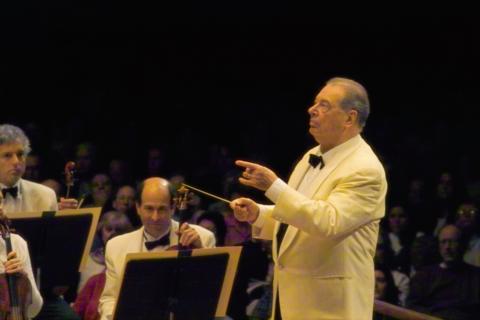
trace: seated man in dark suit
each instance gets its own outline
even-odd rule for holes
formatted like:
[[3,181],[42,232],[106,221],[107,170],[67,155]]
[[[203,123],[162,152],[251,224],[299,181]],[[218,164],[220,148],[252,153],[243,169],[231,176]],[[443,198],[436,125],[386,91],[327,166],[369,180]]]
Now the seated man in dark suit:
[[446,225],[441,230],[438,237],[439,241],[439,249],[442,259],[442,263],[420,269],[411,280],[410,287],[410,293],[407,299],[407,307],[421,312],[428,313],[443,319],[462,320],[470,320],[477,319],[480,311],[480,268],[469,265],[463,262],[463,255],[465,248],[465,242],[459,229],[453,225]]

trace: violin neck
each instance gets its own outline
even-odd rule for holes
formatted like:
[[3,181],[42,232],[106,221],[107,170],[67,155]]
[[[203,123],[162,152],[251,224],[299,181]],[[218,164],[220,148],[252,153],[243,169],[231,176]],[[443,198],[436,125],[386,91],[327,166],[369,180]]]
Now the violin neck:
[[9,232],[5,234],[4,233],[3,237],[5,241],[6,247],[7,256],[13,249],[12,248],[11,237]]
[[[9,292],[10,302],[10,316],[6,319],[17,320],[22,320],[26,319],[22,316],[22,312],[20,308],[18,299],[16,278],[15,275],[7,274],[7,280]],[[5,241],[7,254],[8,255],[12,250],[12,246],[10,232],[6,232],[2,234]]]

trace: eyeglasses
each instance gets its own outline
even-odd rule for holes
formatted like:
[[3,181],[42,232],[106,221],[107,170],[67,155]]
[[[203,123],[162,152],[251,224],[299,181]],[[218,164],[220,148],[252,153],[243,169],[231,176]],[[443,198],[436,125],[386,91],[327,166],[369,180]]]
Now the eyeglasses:
[[477,213],[477,209],[460,209],[457,211],[457,215],[462,216],[467,216],[471,217],[476,215]]

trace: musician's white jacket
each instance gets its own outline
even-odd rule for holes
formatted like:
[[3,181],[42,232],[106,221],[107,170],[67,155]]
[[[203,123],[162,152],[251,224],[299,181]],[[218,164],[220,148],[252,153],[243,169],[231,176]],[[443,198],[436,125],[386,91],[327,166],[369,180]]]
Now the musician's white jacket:
[[[123,270],[127,253],[147,252],[144,243],[144,226],[139,229],[113,238],[107,242],[105,254],[105,259],[107,268],[105,288],[100,298],[99,309],[101,316],[101,320],[111,319],[113,315],[115,305],[117,296],[120,289],[120,278]],[[200,226],[190,224],[191,227],[196,229],[199,234],[203,248],[213,248],[215,245],[215,238],[212,232]],[[176,232],[179,226],[178,221],[172,220],[172,224],[170,230],[170,244],[178,244],[178,236]],[[167,248],[160,248],[157,250],[164,250]]]

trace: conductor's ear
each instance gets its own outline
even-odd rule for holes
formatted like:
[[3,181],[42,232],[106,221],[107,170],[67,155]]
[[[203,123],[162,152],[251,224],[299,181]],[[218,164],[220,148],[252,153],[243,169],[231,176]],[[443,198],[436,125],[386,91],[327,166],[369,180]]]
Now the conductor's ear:
[[358,124],[358,112],[356,109],[352,109],[347,112],[347,116],[346,123],[348,127],[352,126],[356,124]]

